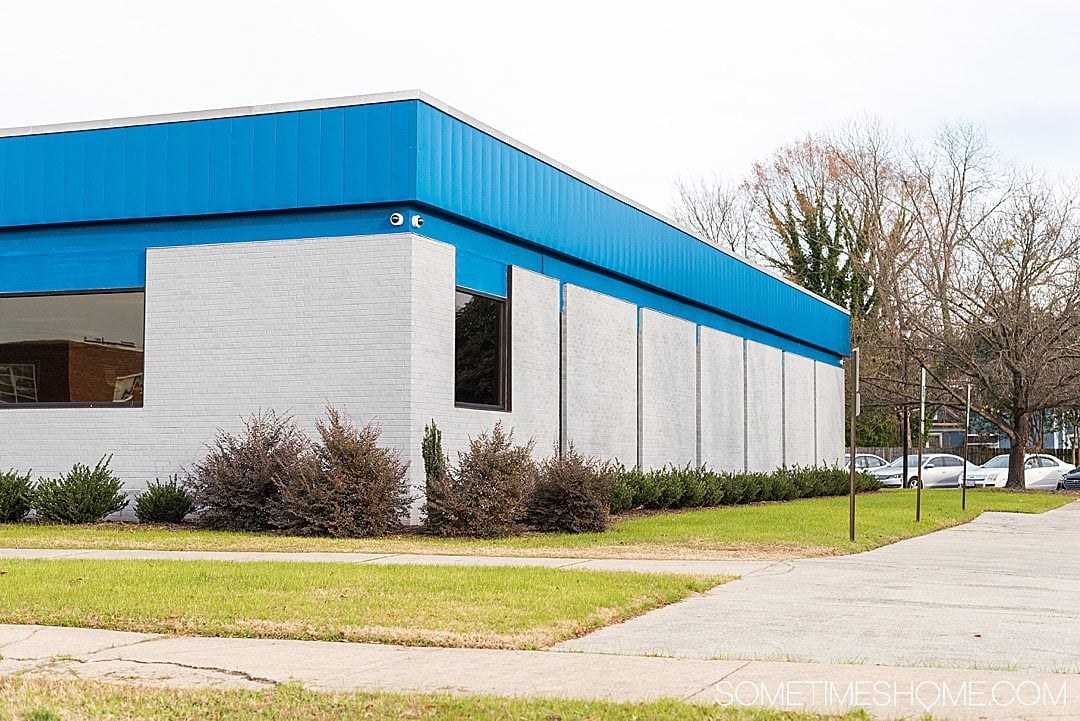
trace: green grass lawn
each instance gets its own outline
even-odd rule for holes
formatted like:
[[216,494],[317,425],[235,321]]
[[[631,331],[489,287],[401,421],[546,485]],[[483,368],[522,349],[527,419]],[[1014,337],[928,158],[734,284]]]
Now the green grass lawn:
[[501,567],[367,566],[353,564],[257,563],[170,561],[0,560],[0,623],[37,624],[200,635],[362,641],[449,646],[508,648],[541,648],[687,597],[731,579],[714,577]]
[[969,491],[967,512],[961,512],[959,490],[930,490],[923,492],[923,520],[914,522],[914,491],[896,490],[859,495],[858,504],[857,541],[847,541],[847,497],[829,498],[634,516],[616,522],[608,532],[596,534],[531,534],[500,540],[440,539],[411,534],[379,539],[320,539],[261,534],[208,532],[185,528],[157,528],[131,524],[100,524],[92,526],[51,526],[23,523],[0,526],[0,548],[93,548],[182,550],[277,551],[346,551],[392,553],[473,554],[536,556],[655,558],[781,558],[842,554],[861,551],[969,521],[984,511],[1043,512],[1076,499],[1072,496],[1044,493],[1021,493],[979,489]]
[[352,719],[427,719],[433,721],[868,721],[869,717],[861,710],[842,715],[783,712],[761,709],[725,708],[672,701],[621,703],[544,699],[514,699],[489,696],[458,696],[443,694],[347,693],[319,693],[288,685],[262,691],[167,689],[74,681],[64,681],[0,677],[0,718],[24,721],[64,721],[107,719],[114,721],[160,720],[175,721],[348,721]]

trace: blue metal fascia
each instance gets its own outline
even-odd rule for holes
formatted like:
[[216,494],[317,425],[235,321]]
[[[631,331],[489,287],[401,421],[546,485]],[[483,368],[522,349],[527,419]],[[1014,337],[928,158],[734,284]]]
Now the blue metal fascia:
[[839,355],[746,323],[602,271],[498,233],[486,231],[437,210],[419,205],[392,204],[362,207],[296,211],[9,229],[0,229],[0,293],[44,292],[139,287],[145,286],[145,252],[147,248],[222,243],[398,233],[401,228],[390,225],[389,216],[394,211],[424,216],[423,235],[455,246],[457,259],[456,282],[460,286],[505,298],[508,265],[513,265],[701,324],[828,363],[839,364]]
[[[215,228],[212,241],[282,237],[285,226],[298,238],[329,234],[317,210],[418,201],[474,226],[522,241],[501,246],[512,257],[528,249],[668,298],[837,356],[849,353],[849,319],[845,313],[713,247],[523,151],[419,100],[400,101],[267,114],[0,138],[0,287],[107,287],[113,279],[142,277],[141,248],[173,242],[196,228]],[[506,292],[499,268],[512,258],[461,245],[458,274],[490,292]],[[268,211],[298,211],[287,220],[261,218]],[[373,232],[363,224],[346,223],[348,234]],[[144,229],[154,236],[144,242],[127,237]],[[122,220],[94,230],[84,223]],[[73,237],[95,238],[74,250]],[[251,224],[269,223],[275,229],[255,230]]]
[[348,208],[136,221],[9,229],[0,229],[0,293],[41,292],[137,287],[145,286],[145,252],[147,248],[253,241],[398,233],[401,229],[390,225],[389,214],[401,206],[368,206],[363,208]]
[[128,220],[365,204],[407,200],[416,196],[416,102],[396,102],[324,109],[0,138],[0,228],[116,220]]
[[758,327],[768,328],[842,356],[850,351],[850,320],[846,313],[625,203],[551,165],[520,150],[427,104],[421,104],[418,116],[417,165],[418,201],[542,247],[549,251],[710,308]]
[[499,233],[485,230],[433,208],[418,205],[415,210],[425,218],[422,235],[455,245],[457,256],[457,284],[461,286],[499,296],[506,296],[507,265],[513,265],[558,279],[563,283],[570,283],[699,324],[833,365],[840,365],[840,354],[738,319],[704,306],[649,287],[628,278],[621,278],[605,270],[589,266],[571,258],[554,254],[539,246],[523,243],[519,239]]

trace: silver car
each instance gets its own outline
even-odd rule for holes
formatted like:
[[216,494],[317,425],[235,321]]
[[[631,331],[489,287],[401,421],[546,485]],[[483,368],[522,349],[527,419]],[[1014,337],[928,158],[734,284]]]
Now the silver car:
[[[1029,489],[1055,490],[1063,485],[1063,477],[1075,467],[1050,455],[1038,454],[1025,454],[1025,486]],[[1009,455],[1003,454],[994,457],[974,472],[968,473],[968,486],[977,486],[1005,487],[1008,478],[1009,466]]]
[[[888,465],[888,461],[877,454],[859,453],[855,455],[855,466],[857,471],[864,472]],[[844,455],[842,468],[846,470],[850,468],[850,461],[851,455],[849,453]]]
[[[923,488],[958,488],[965,464],[964,459],[953,454],[935,453],[923,454],[922,478]],[[898,458],[886,466],[866,471],[869,475],[875,476],[885,487],[906,488],[914,488],[918,479],[918,456],[913,454],[908,456],[908,478],[903,478],[904,457]],[[980,468],[969,462],[967,466],[969,475]]]

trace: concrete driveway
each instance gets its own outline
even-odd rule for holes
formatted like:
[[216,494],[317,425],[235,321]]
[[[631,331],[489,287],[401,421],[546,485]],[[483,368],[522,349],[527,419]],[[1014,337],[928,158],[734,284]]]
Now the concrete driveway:
[[666,655],[689,658],[744,659],[1047,671],[1080,673],[1080,501],[1040,515],[985,513],[972,523],[853,556],[776,563],[708,593],[560,645],[557,649],[639,655]]

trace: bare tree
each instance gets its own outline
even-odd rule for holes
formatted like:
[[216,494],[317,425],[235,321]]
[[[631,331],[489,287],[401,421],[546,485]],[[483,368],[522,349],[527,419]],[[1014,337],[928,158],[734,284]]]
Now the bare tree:
[[833,156],[838,168],[836,179],[851,210],[849,216],[852,235],[861,238],[866,251],[853,254],[852,260],[874,288],[875,299],[870,316],[861,320],[874,328],[871,336],[883,335],[893,341],[905,330],[897,313],[897,300],[905,295],[910,284],[913,265],[920,249],[915,237],[913,219],[904,202],[905,187],[910,183],[910,176],[899,155],[894,134],[877,119],[868,118],[849,124],[829,136]]
[[[979,413],[1009,438],[1011,446],[1008,487],[1024,488],[1024,455],[1032,443],[1032,416],[1045,410],[1074,407],[1080,402],[1080,237],[1073,196],[1063,196],[1042,180],[1029,178],[1015,187],[1008,200],[979,208],[976,224],[956,223],[965,229],[955,235],[955,243],[940,252],[949,252],[950,272],[923,268],[922,279],[928,284],[926,295],[941,311],[910,316],[915,329],[912,346],[933,368],[942,390],[955,404],[963,401],[958,385],[969,381],[979,402]],[[941,263],[939,255],[924,254],[922,264]]]
[[718,176],[693,180],[681,180],[676,182],[677,199],[673,212],[675,220],[717,245],[746,257],[757,255],[756,222],[748,188],[745,183],[726,183]]
[[918,309],[919,313],[935,312],[945,330],[951,325],[950,302],[946,294],[953,285],[954,266],[959,246],[976,238],[1008,199],[1012,189],[1009,179],[995,163],[994,154],[983,130],[971,124],[943,124],[928,152],[913,147],[909,151],[907,176],[904,181],[904,206],[911,219],[922,258],[936,262],[921,263],[917,267],[921,289],[932,294],[922,299],[929,304]]
[[849,271],[867,302],[851,304],[853,341],[863,348],[864,399],[887,415],[909,404],[918,391],[908,370],[926,365],[937,389],[934,404],[963,405],[963,386],[971,382],[979,414],[1011,441],[1009,486],[1024,487],[1024,456],[1045,413],[1080,408],[1080,231],[1074,197],[1041,178],[1023,177],[997,161],[983,131],[968,124],[944,125],[930,148],[903,145],[879,122],[864,119],[827,135],[810,135],[782,148],[755,165],[744,184],[725,184],[716,179],[679,184],[678,219],[720,245],[764,259],[795,280],[823,292],[845,290]]

